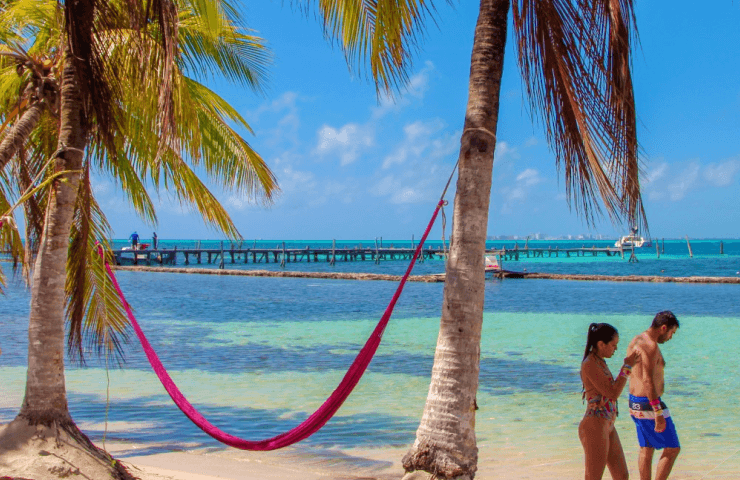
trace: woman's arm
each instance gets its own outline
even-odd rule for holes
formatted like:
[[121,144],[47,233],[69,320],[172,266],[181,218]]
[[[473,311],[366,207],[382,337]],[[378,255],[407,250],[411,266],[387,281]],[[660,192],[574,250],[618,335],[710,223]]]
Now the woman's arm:
[[600,366],[590,357],[583,363],[581,375],[585,385],[587,379],[589,384],[593,386],[600,394],[606,398],[614,399],[618,398],[625,386],[633,365],[641,360],[642,350],[635,347],[624,359],[623,367],[616,379],[613,382]]

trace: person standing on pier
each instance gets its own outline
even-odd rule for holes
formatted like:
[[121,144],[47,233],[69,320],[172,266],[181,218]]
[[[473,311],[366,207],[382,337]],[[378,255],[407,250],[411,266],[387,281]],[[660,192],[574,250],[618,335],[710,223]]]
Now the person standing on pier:
[[157,237],[158,239],[156,232],[153,232],[152,237],[152,245],[153,249],[157,250]]
[[130,236],[129,238],[131,242],[132,248],[133,250],[137,250],[138,246],[138,242],[139,236],[138,234],[135,230]]
[[666,363],[658,346],[672,339],[679,326],[679,322],[671,311],[662,311],[655,316],[650,328],[633,339],[628,348],[628,353],[638,350],[641,352],[639,362],[635,365],[634,372],[630,379],[629,396],[630,415],[635,422],[640,449],[638,465],[641,480],[652,480],[652,461],[655,449],[663,449],[657,468],[655,480],[667,480],[680,450],[680,444],[670,412],[661,398],[664,392],[664,371]]

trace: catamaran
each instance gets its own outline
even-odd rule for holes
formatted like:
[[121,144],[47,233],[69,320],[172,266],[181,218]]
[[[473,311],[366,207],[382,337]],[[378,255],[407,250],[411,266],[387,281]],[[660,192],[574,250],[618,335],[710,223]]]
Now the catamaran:
[[633,226],[629,235],[622,236],[614,245],[616,247],[625,249],[647,247],[652,245],[649,240],[646,241],[642,236],[638,235],[638,228]]

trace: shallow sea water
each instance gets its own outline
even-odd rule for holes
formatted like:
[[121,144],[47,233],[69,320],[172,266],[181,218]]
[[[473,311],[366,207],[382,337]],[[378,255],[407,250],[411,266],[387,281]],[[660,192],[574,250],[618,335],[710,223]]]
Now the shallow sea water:
[[[662,349],[667,362],[665,399],[674,415],[683,449],[671,478],[740,478],[740,407],[735,400],[740,394],[735,372],[740,371],[740,307],[737,300],[739,285],[699,285],[506,279],[487,282],[476,431],[480,449],[480,478],[582,478],[582,451],[576,431],[584,410],[578,373],[589,322],[608,322],[619,328],[621,340],[616,356],[607,362],[616,374],[629,339],[646,329],[656,311],[671,309],[678,315],[682,328]],[[383,312],[397,285],[392,282],[202,276],[118,271],[117,276],[146,334],[183,392],[210,421],[230,433],[253,440],[270,437],[297,425],[330,395]],[[330,459],[340,455],[353,455],[356,463],[372,457],[372,450],[401,455],[413,441],[427,393],[437,335],[443,284],[407,284],[380,347],[364,378],[334,419],[292,451]],[[111,368],[106,439],[154,445],[135,454],[186,448],[217,449],[219,444],[205,435],[177,410],[157,380],[132,333],[123,369]],[[27,340],[28,293],[13,282],[0,302],[0,423],[14,418],[24,390]],[[106,369],[94,359],[85,367],[68,367],[67,382],[71,414],[85,431],[99,441],[106,430]],[[634,428],[626,410],[626,392],[620,402],[619,431],[634,478],[637,452]],[[403,261],[385,267],[403,269]],[[566,262],[548,262],[562,269]],[[588,268],[574,261],[575,269]],[[737,261],[731,256],[717,261]]]

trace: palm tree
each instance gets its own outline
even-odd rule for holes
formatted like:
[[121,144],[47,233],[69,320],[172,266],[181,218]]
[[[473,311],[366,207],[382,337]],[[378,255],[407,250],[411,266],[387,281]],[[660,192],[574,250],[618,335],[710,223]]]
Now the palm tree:
[[459,157],[459,173],[455,202],[452,241],[444,290],[441,323],[429,392],[415,442],[403,460],[404,470],[441,479],[473,479],[477,468],[475,418],[484,294],[484,256],[500,94],[510,3],[513,3],[514,37],[532,111],[541,117],[559,166],[564,167],[567,193],[578,211],[590,222],[600,211],[596,197],[600,197],[610,215],[644,221],[639,185],[634,103],[630,73],[630,41],[634,20],[632,0],[563,1],[547,0],[481,0],[472,53],[468,101]]
[[[191,168],[200,165],[213,180],[255,198],[269,199],[277,190],[273,176],[262,160],[228,124],[226,120],[249,126],[228,104],[198,82],[185,76],[180,68],[185,61],[192,67],[215,64],[234,79],[259,89],[266,57],[259,39],[240,32],[226,13],[219,11],[215,22],[200,18],[194,9],[180,9],[183,49],[175,62],[167,42],[155,42],[157,34],[130,22],[125,6],[107,5],[104,18],[92,14],[91,5],[76,1],[73,7],[83,11],[68,12],[90,35],[95,27],[97,43],[83,45],[82,50],[92,46],[107,53],[81,67],[89,70],[79,75],[79,44],[72,41],[61,47],[61,106],[55,133],[58,139],[56,152],[48,152],[48,142],[31,145],[33,153],[52,154],[51,171],[58,172],[44,195],[46,212],[31,284],[32,303],[29,324],[29,364],[25,398],[18,416],[0,437],[0,444],[46,426],[43,436],[62,437],[80,446],[102,461],[116,477],[129,478],[123,468],[98,449],[78,430],[68,412],[64,376],[65,317],[70,319],[69,343],[73,352],[82,353],[82,339],[86,332],[109,348],[115,348],[126,324],[110,288],[103,287],[101,261],[94,262],[93,242],[103,237],[106,223],[92,195],[89,172],[95,167],[113,172],[137,210],[155,221],[152,203],[144,187],[146,177],[157,186],[163,183],[174,187],[177,198],[201,211],[207,221],[232,237],[239,234],[231,219]],[[98,82],[86,82],[88,90],[97,92],[96,100],[108,99],[108,110],[98,107],[95,115],[90,101],[82,96],[83,77],[96,73]],[[57,27],[52,18],[37,26],[38,39],[50,38],[47,32]],[[30,2],[6,3],[5,18],[14,7],[22,12]],[[104,81],[108,78],[117,78],[118,73],[132,79],[127,86]],[[17,164],[27,168],[27,155],[18,155]],[[144,55],[132,61],[131,49],[136,48]],[[24,146],[33,135],[26,135],[18,146]],[[28,132],[34,130],[34,122],[26,122]],[[162,72],[162,65],[169,63],[169,70]]]
[[[52,156],[54,176],[45,195],[46,214],[34,268],[29,334],[29,366],[25,398],[19,415],[0,436],[0,453],[14,435],[32,443],[51,436],[78,445],[102,462],[111,475],[128,479],[126,470],[97,448],[78,429],[69,415],[64,382],[64,319],[70,318],[70,345],[79,352],[83,329],[88,327],[95,343],[114,350],[118,345],[114,338],[126,326],[120,315],[105,315],[117,307],[103,284],[101,262],[94,260],[91,245],[106,226],[90,188],[90,169],[96,167],[117,179],[139,213],[154,220],[153,207],[144,187],[144,176],[156,187],[169,186],[182,201],[193,204],[208,221],[231,236],[239,234],[224,210],[187,165],[202,165],[216,182],[268,197],[274,188],[274,179],[258,157],[224,121],[224,115],[232,121],[243,122],[237,113],[206,88],[182,74],[186,67],[215,67],[232,78],[245,79],[248,85],[257,87],[260,74],[240,57],[262,46],[231,27],[239,16],[229,3],[216,0],[153,0],[115,3],[98,0],[64,2],[64,28],[59,49],[60,108],[57,146]],[[367,59],[378,89],[391,90],[403,84],[410,59],[409,52],[429,10],[424,1],[363,3],[346,0],[320,2],[320,10],[327,33],[340,41],[348,59]],[[239,153],[237,160],[222,162],[214,153]],[[30,9],[29,0],[3,3],[4,9],[21,4]],[[239,45],[229,50],[220,32]],[[71,296],[65,315],[65,293]],[[120,78],[130,79],[131,85],[115,81]]]

